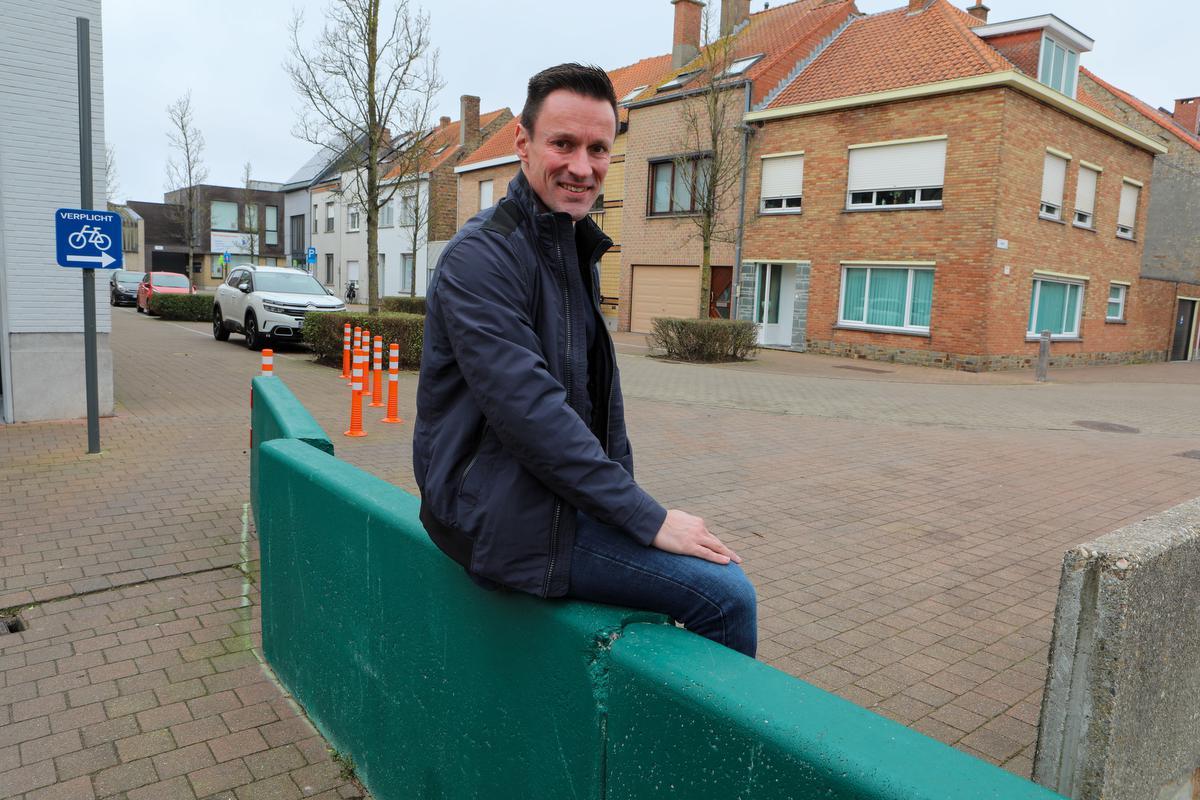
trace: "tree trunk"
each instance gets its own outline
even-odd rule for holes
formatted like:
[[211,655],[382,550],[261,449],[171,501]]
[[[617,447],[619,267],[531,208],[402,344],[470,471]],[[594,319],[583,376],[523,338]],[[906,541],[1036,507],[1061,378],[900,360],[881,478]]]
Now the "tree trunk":
[[711,241],[707,237],[702,240],[702,259],[700,267],[700,294],[698,314],[699,319],[708,319],[710,315],[711,271]]

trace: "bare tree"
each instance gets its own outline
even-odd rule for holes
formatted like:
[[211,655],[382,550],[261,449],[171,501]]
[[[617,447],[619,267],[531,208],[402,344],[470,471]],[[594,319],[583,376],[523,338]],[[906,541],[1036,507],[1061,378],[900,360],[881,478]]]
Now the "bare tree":
[[106,198],[109,203],[118,203],[118,198],[120,194],[119,181],[116,162],[115,144],[109,143],[106,145],[105,162]]
[[258,218],[258,206],[255,198],[251,174],[252,167],[250,162],[245,162],[243,169],[242,205],[243,209],[241,224],[239,228],[245,235],[247,246],[252,262],[255,263],[259,250],[259,240],[260,222]]
[[[421,204],[420,181],[414,181],[410,183],[412,193],[408,195],[408,188],[402,189],[400,214],[402,225],[411,227],[409,250],[411,261],[409,280],[410,284],[409,295],[415,296],[417,269],[417,255],[421,242],[421,236],[429,221],[429,203]],[[406,209],[404,201],[407,197],[412,199]]]
[[692,194],[694,215],[686,217],[694,226],[693,236],[701,242],[699,318],[709,318],[711,286],[711,254],[713,243],[734,243],[737,232],[736,214],[731,213],[737,206],[741,181],[743,136],[740,129],[743,98],[741,79],[727,74],[735,59],[735,34],[711,38],[711,13],[706,11],[703,24],[704,47],[690,69],[700,69],[699,83],[690,95],[680,100],[681,134],[674,168],[684,176]]
[[[342,195],[363,209],[367,223],[367,301],[370,314],[378,311],[378,214],[403,181],[418,174],[425,158],[434,98],[442,83],[437,70],[437,52],[431,47],[429,14],[410,8],[409,0],[398,0],[391,19],[381,32],[381,0],[331,0],[321,35],[311,47],[301,43],[303,17],[298,11],[289,26],[293,56],[284,66],[304,106],[294,132],[300,139],[344,153],[343,162],[352,174],[349,186],[342,187]],[[399,132],[399,147],[390,137],[392,131]]]
[[207,179],[207,168],[203,165],[202,157],[205,144],[203,135],[195,125],[190,91],[167,107],[169,125],[168,142],[176,154],[168,159],[166,171],[169,191],[177,194],[177,201],[169,206],[173,219],[179,226],[187,247],[187,271],[190,281],[195,248],[197,243],[200,192],[197,187]]

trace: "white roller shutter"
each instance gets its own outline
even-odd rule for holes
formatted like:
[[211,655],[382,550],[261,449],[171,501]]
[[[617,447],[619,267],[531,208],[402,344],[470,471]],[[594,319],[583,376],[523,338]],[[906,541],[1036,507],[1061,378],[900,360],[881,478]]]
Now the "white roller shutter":
[[854,148],[849,151],[849,192],[933,186],[943,186],[946,149],[946,139],[938,140]]
[[1076,210],[1084,212],[1090,215],[1094,212],[1095,191],[1097,182],[1097,173],[1092,169],[1080,166],[1076,202]]
[[1140,188],[1132,184],[1126,182],[1122,184],[1118,218],[1118,225],[1132,229],[1135,223],[1136,211]]
[[802,195],[804,167],[804,156],[799,156],[764,158],[762,162],[762,198],[770,198],[789,197]]
[[1045,156],[1042,190],[1041,198],[1042,202],[1061,208],[1063,201],[1064,185],[1067,160],[1048,152]]

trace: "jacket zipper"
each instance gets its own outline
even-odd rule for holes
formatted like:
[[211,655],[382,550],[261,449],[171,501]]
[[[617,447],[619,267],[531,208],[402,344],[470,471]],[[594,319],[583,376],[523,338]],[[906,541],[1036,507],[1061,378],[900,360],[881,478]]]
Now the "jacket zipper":
[[485,422],[484,428],[473,454],[462,474],[459,483],[459,494],[461,495],[464,486],[469,473],[475,465],[480,455],[490,424]]
[[[562,277],[564,305],[567,326],[565,354],[565,388],[568,405],[570,405],[572,380],[571,355],[571,315],[569,283],[561,246],[561,239],[558,229],[557,221],[555,221],[555,241],[558,264]],[[549,561],[541,594],[545,597],[548,593],[557,559],[559,529],[562,501],[556,497],[551,532]]]

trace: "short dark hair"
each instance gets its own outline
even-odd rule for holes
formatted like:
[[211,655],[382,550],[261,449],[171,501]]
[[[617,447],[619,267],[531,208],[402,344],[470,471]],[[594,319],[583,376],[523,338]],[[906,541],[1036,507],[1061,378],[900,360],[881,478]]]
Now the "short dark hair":
[[615,121],[618,116],[616,95],[608,74],[600,67],[575,63],[565,63],[540,71],[529,80],[526,100],[521,113],[520,124],[531,134],[545,98],[555,90],[566,90],[586,97],[607,101],[612,107]]

